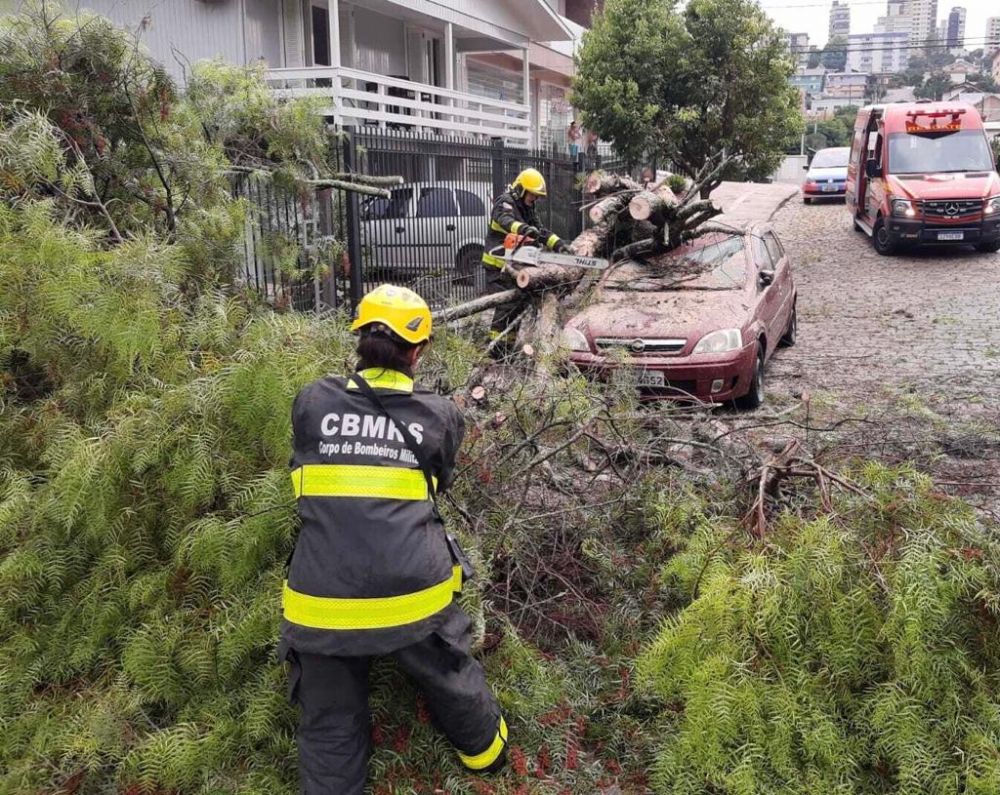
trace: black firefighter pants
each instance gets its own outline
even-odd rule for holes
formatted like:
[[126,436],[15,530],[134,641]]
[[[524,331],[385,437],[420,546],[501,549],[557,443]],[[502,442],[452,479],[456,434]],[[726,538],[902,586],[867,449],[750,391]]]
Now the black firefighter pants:
[[[291,652],[290,693],[301,709],[297,736],[302,795],[364,795],[371,735],[368,677],[372,657],[338,657]],[[508,733],[497,702],[488,687],[482,666],[470,654],[470,619],[455,604],[444,627],[421,641],[391,654],[400,666],[415,682],[425,698],[434,724],[447,736],[468,768],[483,771],[502,761]]]
[[[517,301],[499,306],[494,311],[490,332],[491,339],[495,340],[500,337],[517,315],[522,307]],[[510,274],[492,266],[485,264],[483,266],[486,270],[486,278],[487,294],[494,294],[516,288],[516,283]],[[507,355],[512,344],[514,335],[510,333],[507,338],[496,345],[494,349],[495,358],[502,358]]]

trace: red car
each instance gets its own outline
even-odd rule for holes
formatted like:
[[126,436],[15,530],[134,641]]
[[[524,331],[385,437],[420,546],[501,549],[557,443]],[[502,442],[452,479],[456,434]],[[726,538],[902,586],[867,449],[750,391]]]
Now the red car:
[[570,360],[586,372],[605,378],[615,368],[636,368],[638,384],[644,396],[693,398],[706,402],[734,402],[741,408],[757,408],[764,399],[763,376],[765,365],[780,344],[794,345],[796,333],[796,291],[789,262],[775,233],[769,225],[751,225],[741,234],[711,233],[645,262],[627,261],[609,268],[599,282],[596,301],[568,321],[563,331],[563,343],[570,351]]

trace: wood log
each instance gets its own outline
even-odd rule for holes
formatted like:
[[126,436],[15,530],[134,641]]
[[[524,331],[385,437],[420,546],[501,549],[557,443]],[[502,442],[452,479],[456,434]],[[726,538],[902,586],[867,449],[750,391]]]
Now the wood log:
[[521,290],[531,292],[563,285],[569,285],[574,284],[582,278],[586,270],[581,268],[566,267],[559,265],[547,264],[543,265],[525,267],[518,270],[515,276],[515,281]]
[[584,185],[584,193],[593,196],[602,196],[626,190],[638,191],[642,189],[641,185],[629,177],[617,174],[608,174],[602,171],[594,171],[587,178]]
[[669,208],[674,208],[678,206],[678,200],[669,187],[662,185],[654,191],[643,191],[635,195],[629,202],[629,214],[636,221],[649,221],[655,224],[661,224],[666,217]]
[[511,289],[502,292],[488,295],[432,313],[433,320],[437,322],[446,322],[489,310],[506,303],[516,302],[523,299],[523,293],[518,289]]
[[609,224],[613,223],[629,204],[630,200],[634,194],[631,192],[623,192],[603,199],[589,209],[589,216],[592,222],[596,224],[600,224],[605,223]]
[[582,231],[569,246],[573,253],[581,256],[596,257],[604,255],[607,251],[607,237],[610,231],[605,225],[599,225]]

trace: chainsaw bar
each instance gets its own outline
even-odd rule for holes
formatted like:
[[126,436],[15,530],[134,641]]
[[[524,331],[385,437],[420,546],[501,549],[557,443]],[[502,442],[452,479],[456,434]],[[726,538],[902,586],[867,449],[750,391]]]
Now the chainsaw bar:
[[560,254],[547,251],[534,247],[523,247],[515,251],[507,250],[504,255],[508,261],[516,264],[529,266],[554,265],[599,270],[604,270],[610,265],[607,259],[580,256],[571,254]]

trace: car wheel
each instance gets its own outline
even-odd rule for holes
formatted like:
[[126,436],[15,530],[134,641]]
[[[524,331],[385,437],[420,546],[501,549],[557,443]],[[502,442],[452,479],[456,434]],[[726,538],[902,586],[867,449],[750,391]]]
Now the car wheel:
[[807,205],[811,204],[812,200],[811,198],[807,197],[803,197],[803,202],[806,206]]
[[897,252],[898,244],[892,240],[888,230],[883,220],[880,216],[876,221],[873,232],[872,240],[875,251],[882,256],[890,256]]
[[1000,252],[1000,240],[987,243],[981,243],[976,246],[976,250],[981,253],[993,253]]
[[786,331],[779,341],[779,345],[786,347],[790,347],[795,345],[797,336],[797,309],[794,303],[792,311]]
[[763,383],[765,354],[762,345],[758,343],[755,365],[751,378],[750,389],[746,394],[734,400],[734,404],[738,409],[749,410],[758,408],[764,401],[764,387]]
[[469,246],[458,253],[455,264],[457,276],[456,281],[462,284],[472,285],[477,295],[484,293],[486,289],[486,274],[482,259],[483,250],[475,246]]

